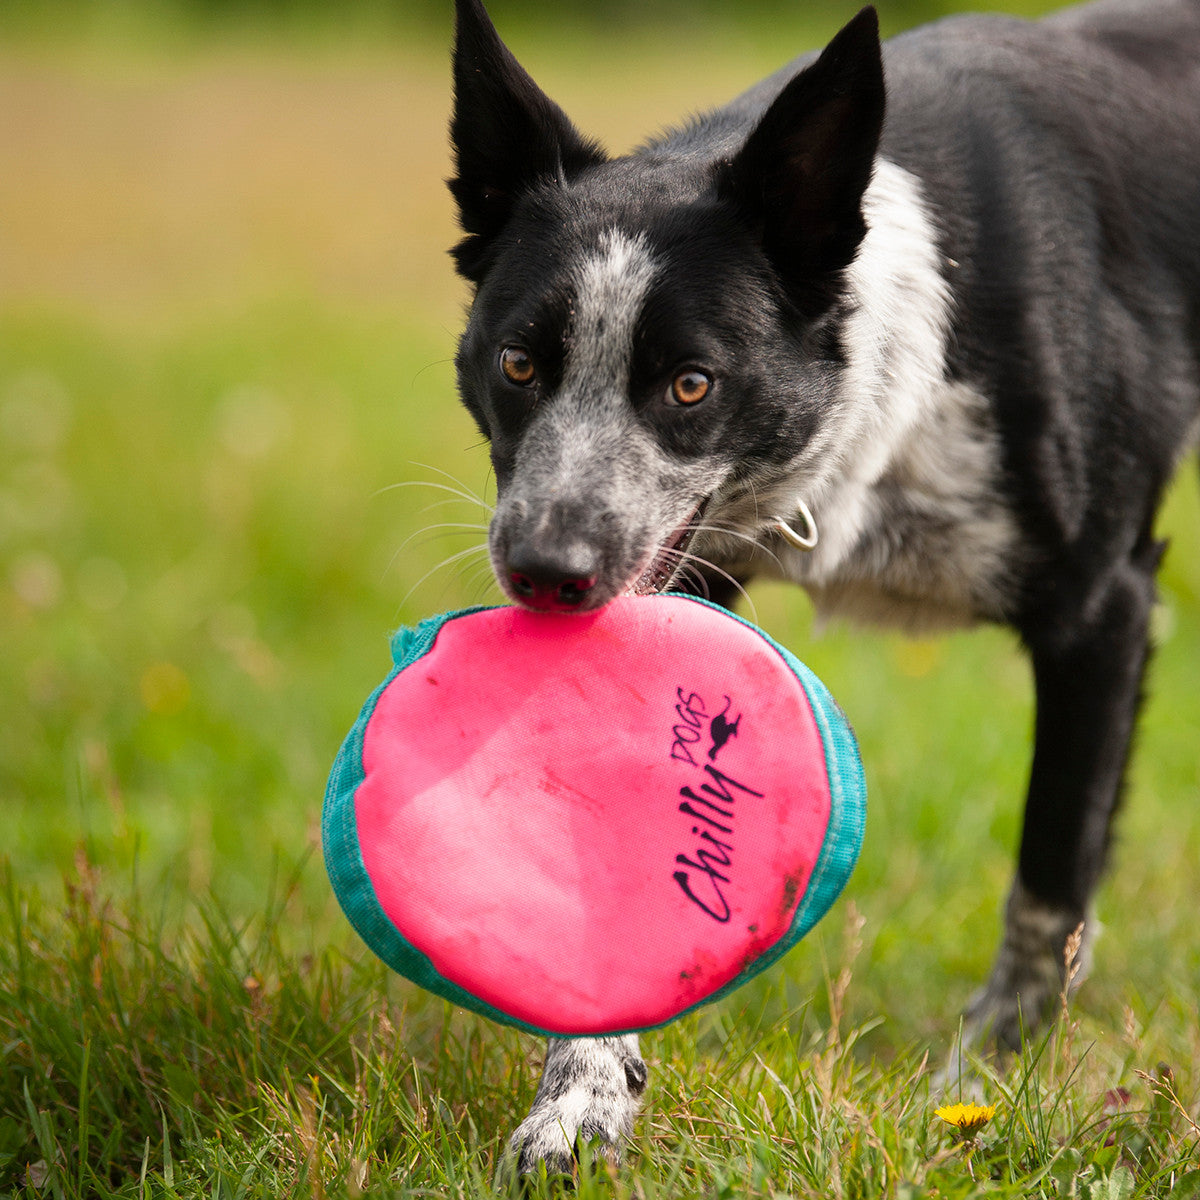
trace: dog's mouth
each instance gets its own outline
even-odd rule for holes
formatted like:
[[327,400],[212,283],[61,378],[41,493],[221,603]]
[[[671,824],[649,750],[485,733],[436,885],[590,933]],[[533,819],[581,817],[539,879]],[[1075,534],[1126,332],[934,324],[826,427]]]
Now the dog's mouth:
[[630,594],[641,596],[659,593],[667,588],[685,561],[687,550],[698,528],[708,502],[706,498],[659,548],[649,564],[629,589]]

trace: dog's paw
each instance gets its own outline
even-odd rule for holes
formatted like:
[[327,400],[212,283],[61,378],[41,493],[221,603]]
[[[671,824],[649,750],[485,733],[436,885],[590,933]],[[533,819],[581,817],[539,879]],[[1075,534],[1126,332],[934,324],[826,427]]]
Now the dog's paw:
[[986,984],[973,995],[964,1012],[961,1039],[963,1049],[982,1052],[994,1049],[1003,1052],[1019,1051],[1023,1040],[1038,1028],[1049,1013],[1061,988],[1053,962],[1048,959],[1040,964],[1024,959],[1015,971],[998,962]]
[[574,1173],[582,1146],[592,1146],[597,1154],[615,1166],[620,1160],[622,1143],[631,1133],[647,1078],[647,1070],[640,1056],[636,1036],[593,1039],[550,1040],[536,1099],[529,1113],[509,1139],[502,1173],[530,1174],[542,1163],[549,1175]]
[[1006,907],[1004,937],[987,983],[971,1000],[963,1017],[963,1048],[1018,1051],[1023,1040],[1052,1016],[1065,991],[1068,995],[1085,977],[1096,925],[1095,921],[1081,922],[1078,914],[1037,901],[1016,881]]
[[[506,1152],[503,1174],[524,1176],[537,1172],[541,1164],[548,1176],[572,1176],[576,1170],[580,1143],[585,1140],[581,1126],[573,1123],[570,1113],[561,1111],[554,1105],[547,1105],[531,1112],[512,1134]],[[610,1143],[601,1134],[600,1146],[615,1145],[615,1141]]]
[[964,1013],[960,1031],[943,1068],[932,1076],[933,1089],[966,1098],[978,1098],[984,1083],[969,1060],[1016,1053],[1059,1009],[1065,992],[1068,996],[1085,976],[1097,925],[1094,919],[1082,924],[1076,914],[1038,902],[1016,881],[1007,903],[1004,937],[986,984],[972,997]]

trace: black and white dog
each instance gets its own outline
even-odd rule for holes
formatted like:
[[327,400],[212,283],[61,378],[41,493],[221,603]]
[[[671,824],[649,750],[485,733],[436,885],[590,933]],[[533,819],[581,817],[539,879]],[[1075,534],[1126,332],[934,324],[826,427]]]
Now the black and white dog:
[[[499,496],[489,535],[493,568],[509,597],[537,609],[588,611],[629,590],[694,589],[726,602],[753,575],[776,575],[805,586],[820,611],[921,629],[980,620],[1012,625],[1030,653],[1036,680],[1036,738],[1019,860],[994,971],[968,1010],[968,1027],[1012,1046],[1062,986],[1064,941],[1084,918],[1102,866],[1140,697],[1160,547],[1153,535],[1154,514],[1175,465],[1200,432],[1200,0],[1104,0],[1033,23],[997,17],[953,18],[880,44],[875,11],[863,9],[819,55],[799,60],[718,111],[616,159],[582,136],[502,45],[479,0],[457,0],[453,190],[465,235],[454,256],[476,293],[457,359],[461,396],[490,442]],[[535,1105],[512,1139],[521,1166],[569,1167],[575,1138],[602,1138],[613,1150],[630,1127],[647,1075],[634,1037],[551,1041]]]

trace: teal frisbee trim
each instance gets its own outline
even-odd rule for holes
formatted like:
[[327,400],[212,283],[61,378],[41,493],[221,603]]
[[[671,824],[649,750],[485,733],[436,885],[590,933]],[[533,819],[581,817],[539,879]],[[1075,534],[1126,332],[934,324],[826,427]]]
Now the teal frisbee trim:
[[[469,1011],[532,1033],[557,1037],[596,1036],[592,1034],[567,1034],[546,1030],[514,1017],[478,998],[438,972],[428,957],[408,941],[384,912],[364,863],[358,837],[355,796],[365,777],[363,752],[366,729],[384,692],[397,675],[431,651],[441,630],[449,621],[500,606],[476,606],[425,619],[413,628],[400,628],[390,640],[394,667],[367,700],[335,759],[326,787],[322,817],[323,852],[331,884],[347,919],[368,948],[393,970],[423,988]],[[787,933],[720,988],[661,1023],[604,1031],[607,1036],[660,1027],[726,996],[775,963],[821,919],[841,893],[858,860],[865,830],[866,784],[856,740],[847,719],[826,687],[804,663],[754,624],[707,600],[675,593],[663,593],[674,600],[684,599],[713,609],[749,628],[778,653],[804,689],[821,737],[830,792],[830,811],[821,851]]]

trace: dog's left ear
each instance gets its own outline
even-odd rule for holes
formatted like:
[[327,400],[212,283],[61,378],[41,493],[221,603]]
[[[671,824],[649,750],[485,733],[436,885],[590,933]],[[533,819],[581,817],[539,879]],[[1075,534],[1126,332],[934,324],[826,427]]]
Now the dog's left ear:
[[786,281],[813,283],[849,265],[866,230],[861,201],[870,180],[883,121],[885,94],[877,15],[873,7],[866,7],[838,33],[814,63],[800,71],[777,97],[718,182],[721,193],[734,202],[762,239],[768,255]]
[[461,225],[468,235],[453,251],[460,273],[477,283],[485,275],[492,241],[503,228],[519,195],[543,179],[567,179],[588,165],[604,162],[605,155],[598,145],[582,137],[559,106],[542,91],[503,44],[480,0],[456,0],[456,42],[454,56],[455,105],[450,128],[458,173],[448,184],[458,204]]

